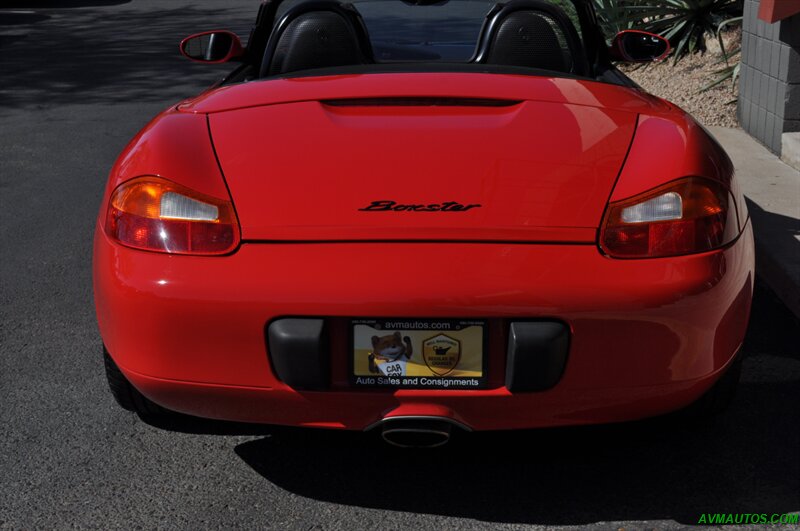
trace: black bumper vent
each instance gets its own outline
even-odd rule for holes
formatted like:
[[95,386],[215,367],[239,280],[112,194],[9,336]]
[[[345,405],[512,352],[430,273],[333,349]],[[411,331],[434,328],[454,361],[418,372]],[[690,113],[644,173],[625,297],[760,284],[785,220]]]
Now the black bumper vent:
[[561,378],[565,368],[569,349],[569,329],[566,324],[558,321],[531,321],[529,322],[511,322],[509,333],[506,373],[506,387],[512,392],[527,392],[547,390],[556,385]]
[[276,320],[269,324],[267,332],[268,349],[274,371],[279,379],[294,389],[303,390],[324,390],[330,387],[330,354],[327,328],[324,319],[302,318],[287,318]]

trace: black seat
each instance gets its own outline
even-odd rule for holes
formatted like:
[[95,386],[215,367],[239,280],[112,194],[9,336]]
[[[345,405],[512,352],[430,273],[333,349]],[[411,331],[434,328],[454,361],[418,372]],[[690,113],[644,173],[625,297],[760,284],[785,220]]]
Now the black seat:
[[275,27],[268,41],[260,72],[261,77],[278,75],[310,69],[362,64],[372,62],[372,54],[366,30],[360,16],[352,6],[331,1],[302,3],[284,15]]
[[587,68],[579,36],[574,26],[564,11],[557,6],[540,0],[513,0],[489,13],[487,21],[484,25],[479,46],[478,62],[489,64],[525,67],[582,75],[587,75]]

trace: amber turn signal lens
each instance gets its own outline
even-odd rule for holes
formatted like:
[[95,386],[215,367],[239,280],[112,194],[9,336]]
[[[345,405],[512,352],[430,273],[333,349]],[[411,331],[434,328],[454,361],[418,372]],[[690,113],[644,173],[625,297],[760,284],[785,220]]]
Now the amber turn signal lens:
[[609,256],[616,258],[655,258],[704,252],[718,248],[732,241],[739,233],[734,203],[729,191],[720,183],[706,178],[690,177],[675,181],[626,200],[610,203],[604,220],[600,238],[600,247]]
[[216,255],[229,253],[239,245],[239,229],[232,202],[204,195],[160,177],[146,176],[123,183],[111,195],[106,220],[106,231],[110,237],[124,245],[138,249],[180,254]]

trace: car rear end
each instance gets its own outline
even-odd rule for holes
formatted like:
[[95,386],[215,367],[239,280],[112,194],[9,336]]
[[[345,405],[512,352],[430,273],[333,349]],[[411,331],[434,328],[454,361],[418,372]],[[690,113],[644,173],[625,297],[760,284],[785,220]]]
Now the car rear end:
[[[502,429],[625,421],[683,408],[707,392],[733,362],[744,336],[752,290],[752,230],[727,157],[705,131],[677,109],[633,90],[599,83],[551,78],[489,74],[386,74],[272,81],[217,90],[160,117],[133,142],[113,170],[95,240],[95,292],[100,329],[106,347],[126,378],[147,398],[171,410],[216,419],[362,430],[391,418],[442,417],[469,429]],[[377,345],[397,333],[402,356],[383,355]]]

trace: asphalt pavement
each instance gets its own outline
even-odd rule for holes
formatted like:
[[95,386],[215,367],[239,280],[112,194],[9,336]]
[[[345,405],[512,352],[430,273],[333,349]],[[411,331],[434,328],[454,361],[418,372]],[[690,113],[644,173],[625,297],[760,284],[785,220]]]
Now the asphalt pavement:
[[0,528],[219,528],[515,528],[587,525],[597,529],[678,529],[697,522],[701,512],[780,513],[800,511],[800,325],[772,293],[759,286],[746,342],[743,381],[732,409],[714,421],[693,424],[670,418],[613,426],[475,434],[433,451],[397,451],[361,434],[251,426],[185,419],[167,424],[137,417],[118,408],[107,391],[91,294],[91,238],[107,171],[127,141],[159,110],[203,88],[228,69],[191,64],[177,56],[179,38],[202,29],[225,27],[246,35],[257,9],[257,1],[21,0],[0,3]]

